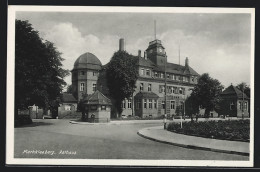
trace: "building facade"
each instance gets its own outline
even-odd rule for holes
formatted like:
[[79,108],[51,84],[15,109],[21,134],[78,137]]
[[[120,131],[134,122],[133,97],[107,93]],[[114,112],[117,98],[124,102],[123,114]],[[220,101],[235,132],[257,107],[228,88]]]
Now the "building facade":
[[231,117],[237,117],[241,118],[244,117],[248,117],[250,116],[249,111],[249,99],[247,95],[233,85],[230,85],[229,87],[224,90],[221,94],[221,99],[220,110],[219,114],[224,116],[228,115]]
[[[141,50],[138,51],[138,78],[136,82],[136,89],[132,97],[123,101],[122,106],[123,110],[122,115],[127,116],[139,116],[143,118],[148,117],[157,117],[166,114],[171,116],[177,114],[177,108],[179,116],[180,115],[184,114],[185,108],[184,102],[191,93],[198,80],[199,74],[190,67],[188,58],[185,59],[185,66],[167,62],[167,57],[165,49],[160,40],[156,39],[149,43],[148,47],[144,52],[143,57],[141,54]],[[98,78],[102,65],[98,58],[94,55],[90,53],[85,53],[76,60],[72,71],[72,84],[74,97],[79,101],[82,97],[83,94],[91,95],[96,91]],[[119,51],[125,51],[124,43],[124,39],[119,39]]]

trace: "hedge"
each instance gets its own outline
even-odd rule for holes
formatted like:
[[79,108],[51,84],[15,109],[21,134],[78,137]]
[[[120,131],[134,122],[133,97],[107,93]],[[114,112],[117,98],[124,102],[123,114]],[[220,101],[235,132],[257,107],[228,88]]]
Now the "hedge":
[[182,124],[182,128],[180,128],[180,124],[178,123],[171,123],[167,126],[167,130],[170,131],[178,133],[187,135],[191,135],[201,137],[218,139],[227,140],[238,141],[249,142],[250,125],[250,121],[248,120],[229,120],[221,121],[223,120],[216,121],[212,120],[212,121],[189,122],[185,122]]

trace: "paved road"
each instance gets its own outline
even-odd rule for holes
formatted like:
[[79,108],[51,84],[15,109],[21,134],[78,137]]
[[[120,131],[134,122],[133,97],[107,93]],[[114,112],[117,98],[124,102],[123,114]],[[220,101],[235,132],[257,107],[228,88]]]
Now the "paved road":
[[[68,120],[44,120],[39,120],[33,124],[25,127],[15,128],[15,158],[59,158],[108,159],[166,159],[173,160],[171,159],[188,160],[247,160],[250,159],[246,156],[235,155],[199,150],[189,149],[161,143],[146,139],[137,135],[137,131],[146,127],[158,126],[158,124],[135,124],[113,125],[86,125],[70,124]],[[55,154],[51,155],[53,150]]]

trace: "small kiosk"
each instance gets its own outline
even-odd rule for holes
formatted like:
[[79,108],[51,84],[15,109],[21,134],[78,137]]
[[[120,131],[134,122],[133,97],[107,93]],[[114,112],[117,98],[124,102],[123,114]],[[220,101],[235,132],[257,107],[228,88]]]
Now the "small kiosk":
[[112,104],[110,99],[105,96],[99,91],[97,90],[91,95],[87,97],[84,103],[85,107],[85,109],[88,113],[88,122],[99,123],[101,123],[110,122],[111,110],[111,106]]

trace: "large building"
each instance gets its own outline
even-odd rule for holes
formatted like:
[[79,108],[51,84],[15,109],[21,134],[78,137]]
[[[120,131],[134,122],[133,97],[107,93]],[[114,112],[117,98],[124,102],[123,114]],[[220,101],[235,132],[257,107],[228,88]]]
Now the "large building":
[[[139,75],[136,84],[137,87],[132,98],[126,99],[122,102],[123,111],[121,115],[127,116],[131,115],[143,117],[153,117],[165,114],[172,115],[176,115],[176,109],[183,114],[185,109],[184,102],[191,93],[198,80],[199,74],[190,67],[188,58],[185,59],[185,66],[167,62],[167,57],[165,49],[160,40],[156,39],[150,42],[148,47],[144,52],[143,57],[140,50],[138,50],[138,73]],[[85,53],[76,60],[72,71],[72,76],[73,96],[79,101],[82,97],[85,94],[89,95],[94,93],[99,86],[97,84],[99,74],[102,68],[102,65],[99,59],[94,55],[90,53]],[[119,45],[119,50],[124,52],[124,40],[120,38]],[[165,100],[165,94],[166,96],[166,103]]]

